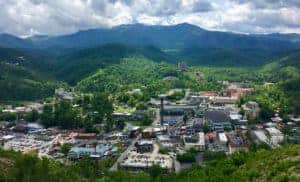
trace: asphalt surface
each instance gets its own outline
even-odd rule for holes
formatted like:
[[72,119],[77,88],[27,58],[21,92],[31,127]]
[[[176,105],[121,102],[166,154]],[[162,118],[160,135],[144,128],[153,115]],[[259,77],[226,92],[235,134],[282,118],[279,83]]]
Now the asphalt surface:
[[[133,148],[135,143],[139,140],[140,140],[142,136],[140,133],[131,143],[127,148],[119,157],[112,167],[111,166],[110,171],[117,171],[118,169],[118,163],[119,165]],[[157,109],[156,112],[155,117],[153,121],[152,126],[156,126],[160,121],[160,116],[159,109]]]

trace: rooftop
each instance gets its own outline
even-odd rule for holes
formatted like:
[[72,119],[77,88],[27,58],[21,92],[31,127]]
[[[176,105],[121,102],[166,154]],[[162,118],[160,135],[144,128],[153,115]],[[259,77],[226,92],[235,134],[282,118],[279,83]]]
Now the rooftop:
[[221,122],[228,121],[231,119],[224,113],[226,112],[220,111],[215,110],[213,111],[208,111],[204,112],[204,117],[213,122]]

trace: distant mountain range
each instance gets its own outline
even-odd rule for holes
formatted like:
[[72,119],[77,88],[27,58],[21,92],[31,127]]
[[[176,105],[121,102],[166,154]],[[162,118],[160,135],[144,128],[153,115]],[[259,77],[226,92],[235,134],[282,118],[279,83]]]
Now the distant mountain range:
[[[36,36],[23,39],[7,34],[0,34],[0,47],[11,48],[38,50],[56,57],[69,53],[73,53],[79,49],[85,49],[94,48],[108,44],[120,44],[131,47],[145,47],[157,50],[159,54],[163,53],[167,55],[166,57],[172,58],[172,62],[184,61],[190,64],[199,65],[199,64],[210,65],[247,66],[254,66],[263,64],[275,56],[280,56],[291,51],[300,49],[300,34],[276,34],[256,35],[258,34],[249,35],[226,32],[209,31],[194,25],[184,23],[170,26],[134,24],[117,26],[109,29],[95,29],[80,31],[74,34],[58,36]],[[170,61],[168,59],[161,61]]]
[[[189,24],[182,24],[171,26],[150,26],[138,24],[120,26],[109,29],[97,29],[81,31],[70,35],[56,36],[36,36],[23,39],[7,34],[0,34],[0,88],[6,88],[0,95],[0,99],[27,100],[43,98],[52,94],[54,89],[62,84],[56,81],[64,81],[74,86],[86,79],[85,86],[89,88],[86,83],[95,83],[90,80],[98,77],[99,69],[105,70],[113,65],[118,65],[127,58],[127,60],[145,60],[155,62],[165,62],[173,64],[180,62],[185,62],[191,65],[230,66],[249,67],[265,65],[260,73],[266,73],[276,80],[293,78],[291,82],[286,82],[287,88],[298,85],[299,79],[294,79],[294,75],[298,75],[300,52],[300,35],[296,34],[245,35],[225,32],[208,31]],[[136,68],[133,62],[127,74]]]
[[21,39],[7,34],[2,34],[0,37],[1,46],[6,47],[29,48],[47,48],[52,47],[77,48],[92,47],[102,45],[108,43],[119,43],[132,45],[147,46],[151,45],[163,49],[180,49],[192,47],[207,48],[227,48],[250,49],[255,49],[255,48],[271,50],[278,50],[282,48],[299,48],[300,39],[300,35],[296,34],[284,34],[248,35],[225,32],[209,31],[194,25],[185,23],[181,24],[168,26],[135,24],[117,26],[109,29],[93,29],[81,31],[73,34],[60,36],[36,36],[25,39]]

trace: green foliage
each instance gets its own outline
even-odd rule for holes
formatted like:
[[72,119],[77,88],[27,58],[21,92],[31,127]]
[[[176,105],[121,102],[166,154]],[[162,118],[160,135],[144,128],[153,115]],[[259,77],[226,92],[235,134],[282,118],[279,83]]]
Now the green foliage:
[[197,153],[195,149],[192,148],[186,152],[182,154],[178,154],[177,153],[176,158],[179,162],[186,163],[192,163],[196,162],[196,155]]
[[33,110],[26,115],[26,120],[30,122],[36,122],[39,118],[39,114],[37,110]]
[[60,148],[60,152],[64,154],[65,155],[67,155],[70,150],[72,146],[72,145],[68,143],[65,143],[61,145]]
[[226,158],[226,156],[225,152],[219,152],[207,151],[207,150],[203,153],[203,157],[205,161],[217,160],[221,160]]
[[156,178],[160,175],[162,174],[162,169],[159,165],[155,164],[151,166],[148,170],[148,172],[151,177],[155,179]]
[[17,152],[0,150],[1,159],[0,164],[1,169],[0,174],[0,179],[7,181],[57,181],[101,181],[105,182],[120,181],[147,181],[174,181],[178,182],[189,181],[262,181],[299,181],[299,157],[300,145],[287,145],[280,148],[269,150],[259,148],[246,152],[236,153],[224,159],[224,154],[209,154],[210,157],[217,157],[217,160],[208,161],[203,167],[195,166],[189,169],[184,170],[177,174],[173,173],[167,175],[163,175],[160,167],[154,166],[147,171],[149,175],[142,172],[133,174],[124,171],[110,172],[106,168],[111,166],[115,160],[114,158],[100,162],[99,163],[86,158],[71,166],[65,165],[50,159],[43,158],[41,159],[32,154],[22,154]]
[[[111,129],[112,125],[114,124],[112,120],[113,107],[112,102],[109,97],[107,93],[102,93],[98,94],[94,94],[93,96],[84,96],[76,101],[81,104],[81,107],[74,107],[70,101],[64,100],[57,101],[54,105],[50,104],[46,105],[45,106],[41,115],[41,124],[45,125],[46,127],[57,126],[67,129],[77,128],[84,127],[86,131],[93,132],[95,131],[93,127],[96,124],[106,122],[105,124]],[[122,123],[118,123],[118,127],[122,127]]]
[[168,97],[166,98],[172,101],[176,101],[181,99],[184,98],[185,94],[185,91],[183,90],[178,90],[174,91],[171,95],[166,96]]
[[0,100],[34,100],[44,98],[54,94],[55,88],[59,87],[60,84],[56,82],[48,80],[40,75],[24,67],[11,64],[8,64],[0,62],[0,86],[1,90],[0,95]]
[[0,112],[0,120],[5,121],[15,121],[17,118],[17,114],[16,113],[4,112]]

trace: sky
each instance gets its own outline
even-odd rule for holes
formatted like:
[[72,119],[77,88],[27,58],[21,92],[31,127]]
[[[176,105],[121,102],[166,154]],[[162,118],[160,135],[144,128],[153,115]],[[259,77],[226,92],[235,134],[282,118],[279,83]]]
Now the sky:
[[0,0],[0,33],[7,33],[19,36],[46,35],[57,35],[68,34],[83,30],[94,28],[108,28],[119,25],[124,24],[140,23],[152,25],[172,25],[186,22],[210,30],[225,31],[229,31],[241,33],[272,33],[276,32],[285,33],[300,33],[300,0]]

